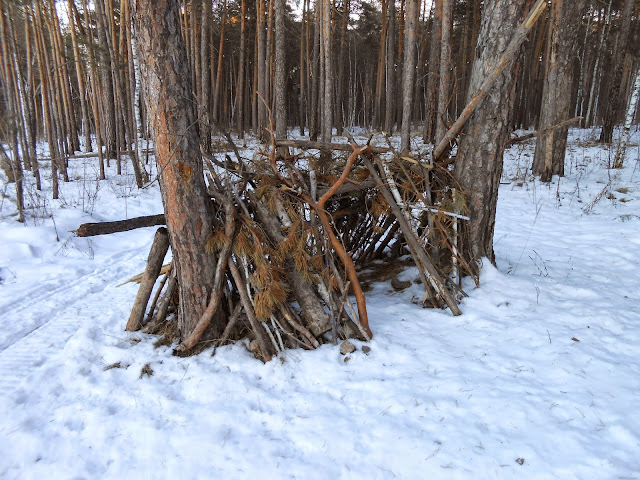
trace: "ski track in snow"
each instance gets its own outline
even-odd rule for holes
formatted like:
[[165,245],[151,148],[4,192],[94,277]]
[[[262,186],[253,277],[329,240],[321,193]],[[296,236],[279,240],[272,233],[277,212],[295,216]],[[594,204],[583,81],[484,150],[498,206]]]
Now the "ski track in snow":
[[116,254],[101,267],[79,277],[75,276],[70,279],[66,276],[56,279],[55,283],[62,285],[56,288],[41,286],[27,291],[24,295],[4,305],[0,313],[4,318],[2,323],[19,326],[26,310],[33,317],[41,319],[41,323],[25,331],[18,330],[5,341],[0,350],[0,391],[7,393],[15,389],[34,369],[43,365],[49,357],[62,349],[69,338],[85,323],[90,322],[104,311],[104,291],[114,287],[130,270],[129,261],[141,253]]

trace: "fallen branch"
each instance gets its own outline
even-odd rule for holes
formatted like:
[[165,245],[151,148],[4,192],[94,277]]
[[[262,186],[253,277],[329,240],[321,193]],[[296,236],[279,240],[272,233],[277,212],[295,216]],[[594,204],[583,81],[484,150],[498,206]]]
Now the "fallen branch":
[[[100,154],[96,152],[86,152],[88,153],[73,154],[60,157],[53,157],[55,158],[47,157],[43,157],[36,159],[39,161],[64,160],[69,160],[85,158],[99,158]],[[124,150],[116,153],[119,155],[131,155],[135,153],[135,150]],[[140,153],[153,153],[153,149],[142,149]],[[103,157],[107,153],[102,153]]]
[[[295,140],[275,140],[275,145],[278,147],[288,147],[306,149],[329,150],[347,151],[352,152],[353,150],[350,144],[315,142],[317,141]],[[391,152],[390,148],[369,146],[370,150],[376,154]]]
[[524,135],[515,137],[508,140],[505,145],[506,149],[514,144],[523,142],[535,137],[542,136],[577,122],[581,120],[584,117],[578,116],[573,118],[566,120],[557,124],[544,129],[540,130]]
[[161,225],[167,225],[164,214],[157,215],[138,217],[130,219],[118,221],[108,222],[86,223],[79,226],[78,230],[71,230],[79,237],[87,237],[122,232],[136,229]]

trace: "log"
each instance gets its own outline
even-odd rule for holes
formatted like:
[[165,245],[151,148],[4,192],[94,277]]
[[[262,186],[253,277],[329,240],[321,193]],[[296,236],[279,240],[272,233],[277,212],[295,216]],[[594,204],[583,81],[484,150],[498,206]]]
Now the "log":
[[[58,157],[50,158],[52,157],[42,157],[38,158],[38,161],[45,161],[45,162],[53,160],[70,160],[86,158],[97,158],[101,155],[96,152],[87,152],[85,153],[75,154]],[[135,153],[135,150],[123,150],[116,153],[119,155],[131,155]],[[142,149],[140,153],[154,153],[153,149]]]
[[161,225],[166,225],[166,221],[163,213],[158,215],[144,216],[125,220],[109,222],[86,223],[79,226],[77,230],[70,231],[80,237],[87,237],[129,231],[135,229]]
[[148,257],[147,264],[126,328],[127,331],[136,331],[141,328],[147,304],[151,295],[154,285],[160,273],[162,264],[169,247],[169,237],[168,230],[164,227],[160,227],[156,232],[152,246]]
[[[346,144],[336,143],[329,143],[301,140],[276,140],[276,147],[288,147],[306,149],[329,150],[335,150],[352,152],[353,150],[351,144],[345,143]],[[377,154],[386,153],[391,151],[391,149],[383,147],[368,146],[372,153]]]

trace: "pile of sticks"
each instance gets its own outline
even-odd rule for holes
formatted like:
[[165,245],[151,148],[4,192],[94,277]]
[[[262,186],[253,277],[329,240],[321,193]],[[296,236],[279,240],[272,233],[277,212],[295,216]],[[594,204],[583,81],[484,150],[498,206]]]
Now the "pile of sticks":
[[[176,353],[185,354],[249,337],[252,353],[266,361],[289,347],[310,349],[345,338],[371,339],[365,295],[357,273],[373,263],[396,263],[400,257],[409,258],[418,269],[425,292],[423,304],[430,307],[448,307],[455,316],[461,314],[455,296],[464,295],[459,285],[460,271],[466,264],[457,251],[459,221],[465,221],[463,200],[447,168],[434,166],[430,159],[396,153],[391,146],[358,145],[351,136],[348,144],[320,144],[313,142],[277,141],[273,136],[270,147],[258,151],[251,160],[245,160],[228,136],[236,160],[227,155],[204,156],[210,195],[216,207],[216,230],[204,248],[216,256],[218,264],[208,308],[191,333],[181,336]],[[170,244],[167,230],[162,226],[157,231],[127,328],[152,333],[173,331],[172,312],[176,311],[178,275],[172,265],[162,266]],[[77,231],[79,237],[165,223],[162,215],[105,224],[83,224]],[[153,288],[162,276],[152,299]]]

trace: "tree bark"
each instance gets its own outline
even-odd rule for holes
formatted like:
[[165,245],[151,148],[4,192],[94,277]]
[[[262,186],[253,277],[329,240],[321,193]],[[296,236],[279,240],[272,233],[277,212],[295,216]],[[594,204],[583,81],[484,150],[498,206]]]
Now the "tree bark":
[[204,180],[199,138],[193,126],[196,122],[195,110],[191,98],[191,79],[185,43],[180,33],[180,6],[178,0],[135,0],[135,33],[140,52],[141,73],[144,80],[146,101],[153,135],[155,142],[156,160],[160,173],[160,187],[178,279],[180,300],[178,315],[178,332],[181,340],[192,332],[205,309],[211,292],[211,285],[215,272],[216,260],[214,255],[206,253],[205,246],[212,233],[212,205],[208,196]]
[[[470,220],[463,228],[462,254],[471,266],[486,256],[494,264],[493,238],[499,181],[502,171],[503,149],[509,133],[509,113],[513,103],[510,87],[514,79],[514,65],[512,61],[495,80],[492,87],[465,126],[458,150],[454,174],[466,197],[467,210]],[[470,85],[470,92],[481,90],[487,76],[509,50],[510,39],[516,35],[527,3],[520,0],[488,0],[485,4]],[[545,8],[539,1],[535,8]],[[474,99],[469,95],[469,101]]]
[[[588,0],[556,0],[552,3],[550,15],[547,51],[546,55],[547,63],[542,96],[542,106],[538,125],[538,129],[542,130],[569,118],[572,105],[572,91],[574,84],[574,73],[573,62],[576,56],[579,26],[588,5]],[[543,182],[549,182],[553,175],[563,176],[566,145],[569,126],[553,131],[548,134],[537,138],[532,170],[534,174],[539,175]]]

